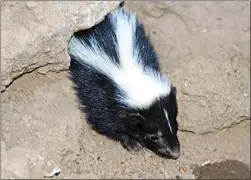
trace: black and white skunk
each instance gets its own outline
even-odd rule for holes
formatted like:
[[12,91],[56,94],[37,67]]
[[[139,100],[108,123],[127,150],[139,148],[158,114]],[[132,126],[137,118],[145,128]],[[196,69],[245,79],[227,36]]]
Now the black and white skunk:
[[168,158],[176,159],[180,157],[180,147],[177,135],[178,127],[177,119],[178,110],[176,98],[176,89],[165,75],[161,73],[157,55],[150,41],[146,35],[143,25],[138,20],[135,14],[132,14],[119,7],[113,12],[107,15],[102,22],[87,30],[76,32],[69,42],[69,54],[71,59],[70,70],[70,76],[75,85],[75,89],[80,103],[84,108],[88,122],[98,132],[114,140],[120,141],[129,151],[139,151],[144,147],[163,157]]

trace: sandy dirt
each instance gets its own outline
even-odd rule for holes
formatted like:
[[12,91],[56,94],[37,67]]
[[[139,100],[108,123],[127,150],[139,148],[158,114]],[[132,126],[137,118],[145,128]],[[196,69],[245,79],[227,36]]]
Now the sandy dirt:
[[[1,178],[43,178],[46,174],[58,179],[75,178],[148,178],[174,179],[217,178],[231,177],[248,178],[250,167],[250,107],[249,100],[250,84],[249,80],[250,66],[250,6],[248,2],[206,2],[196,2],[160,4],[157,7],[150,3],[142,2],[125,2],[125,8],[135,10],[146,26],[147,30],[160,57],[162,68],[172,78],[178,89],[181,112],[179,116],[181,127],[179,133],[182,155],[178,160],[169,160],[161,158],[145,150],[137,154],[131,154],[118,143],[107,139],[93,131],[86,123],[84,114],[80,112],[72,86],[67,71],[55,72],[50,72],[45,75],[40,74],[36,71],[24,75],[17,79],[1,95],[2,108],[1,137]],[[60,168],[60,172],[56,177],[49,173],[56,167]],[[229,164],[219,163],[226,160]],[[226,176],[230,175],[234,172],[235,176]],[[204,166],[205,161],[210,163]],[[211,18],[216,16],[218,20]]]

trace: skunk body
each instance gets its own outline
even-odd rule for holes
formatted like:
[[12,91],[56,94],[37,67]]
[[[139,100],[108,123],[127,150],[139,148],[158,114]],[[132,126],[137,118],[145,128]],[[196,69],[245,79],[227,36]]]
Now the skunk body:
[[96,130],[100,133],[112,139],[119,141],[129,150],[137,151],[145,147],[162,156],[169,158],[177,159],[180,155],[180,148],[177,136],[178,124],[176,119],[178,111],[176,99],[176,90],[165,75],[160,72],[160,67],[156,53],[149,39],[145,34],[144,27],[137,19],[135,14],[131,14],[120,8],[107,15],[102,22],[87,30],[76,32],[69,42],[69,54],[71,58],[70,70],[71,79],[75,84],[75,88],[80,104],[84,106],[88,123]]

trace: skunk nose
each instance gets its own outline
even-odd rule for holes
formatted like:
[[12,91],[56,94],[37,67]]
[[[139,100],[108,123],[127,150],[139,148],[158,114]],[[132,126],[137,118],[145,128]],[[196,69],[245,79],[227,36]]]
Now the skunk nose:
[[175,160],[179,158],[180,156],[180,152],[174,152],[170,154],[172,159],[176,159]]
[[178,149],[174,149],[176,150],[171,151],[170,155],[172,159],[178,159],[180,156],[180,150]]

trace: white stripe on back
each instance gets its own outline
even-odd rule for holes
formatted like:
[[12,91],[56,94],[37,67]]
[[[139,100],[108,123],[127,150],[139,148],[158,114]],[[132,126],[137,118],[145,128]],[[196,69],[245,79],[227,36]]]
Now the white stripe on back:
[[69,48],[70,54],[90,65],[94,68],[101,72],[105,74],[110,78],[117,84],[119,88],[125,92],[126,97],[117,96],[118,100],[128,106],[133,107],[143,108],[148,107],[159,97],[168,95],[170,91],[170,83],[167,78],[166,78],[159,73],[154,71],[150,69],[143,71],[143,66],[139,63],[137,53],[138,55],[137,49],[133,49],[134,37],[135,30],[136,26],[136,17],[134,14],[130,15],[125,14],[119,9],[112,13],[111,17],[113,22],[116,29],[116,35],[118,44],[117,47],[117,51],[119,55],[120,66],[117,66],[105,52],[106,51],[99,47],[96,39],[92,38],[92,49],[84,42],[74,37],[70,40],[69,44]]

